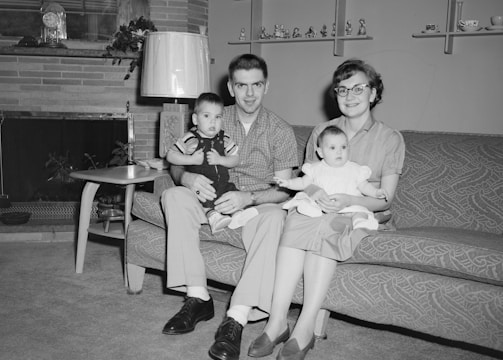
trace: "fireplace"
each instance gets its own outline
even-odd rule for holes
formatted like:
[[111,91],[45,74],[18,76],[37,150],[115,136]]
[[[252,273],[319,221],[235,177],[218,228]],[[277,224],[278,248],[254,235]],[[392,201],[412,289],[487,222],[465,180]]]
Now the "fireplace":
[[20,112],[4,112],[2,128],[3,167],[4,193],[8,195],[11,202],[63,201],[79,201],[83,184],[70,178],[67,174],[73,170],[80,170],[107,166],[114,157],[113,152],[119,153],[123,145],[128,143],[127,127],[127,114],[78,113]]

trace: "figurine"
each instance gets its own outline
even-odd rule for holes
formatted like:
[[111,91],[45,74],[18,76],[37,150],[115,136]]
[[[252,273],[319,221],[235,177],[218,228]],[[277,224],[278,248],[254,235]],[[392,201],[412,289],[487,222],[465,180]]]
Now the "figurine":
[[285,29],[284,36],[285,39],[289,39],[291,36],[290,37],[290,33],[289,29]]
[[245,29],[246,28],[241,28],[240,35],[239,34],[239,39],[240,41],[244,41],[246,40]]
[[297,27],[295,27],[293,31],[292,37],[294,38],[298,38],[302,37],[301,32],[300,34],[300,29]]
[[310,26],[308,31],[305,34],[306,37],[308,38],[312,38],[316,37],[317,34],[313,27],[314,26]]
[[274,28],[273,37],[276,39],[278,39],[282,37],[280,26],[281,25],[277,24],[275,26],[274,24]]
[[366,26],[365,19],[361,18],[362,19],[359,19],[360,26],[358,31],[358,35],[366,35]]
[[349,36],[350,35],[352,34],[352,25],[350,20],[349,19],[346,23],[345,30],[345,35]]
[[322,30],[321,28],[320,33],[322,37],[326,37],[327,35],[327,27],[325,24],[322,26]]
[[332,29],[331,36],[334,37],[336,36],[337,32],[335,21],[332,25]]
[[265,26],[261,26],[261,31],[259,35],[259,39],[269,39],[271,36],[270,35],[266,33],[266,29]]

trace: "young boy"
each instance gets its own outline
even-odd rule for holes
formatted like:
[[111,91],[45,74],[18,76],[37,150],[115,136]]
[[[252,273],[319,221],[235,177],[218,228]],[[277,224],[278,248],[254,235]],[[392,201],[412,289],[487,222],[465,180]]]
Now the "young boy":
[[[191,118],[195,127],[178,140],[168,152],[167,159],[170,163],[177,165],[184,165],[189,172],[201,174],[213,181],[212,185],[216,190],[217,198],[229,191],[237,190],[236,186],[229,181],[228,169],[236,166],[239,161],[238,148],[234,141],[227,136],[222,129],[223,102],[217,94],[211,93],[202,93],[195,102],[195,108]],[[221,214],[214,210],[214,200],[202,202],[212,233],[216,233],[226,227],[232,221],[230,216]]]

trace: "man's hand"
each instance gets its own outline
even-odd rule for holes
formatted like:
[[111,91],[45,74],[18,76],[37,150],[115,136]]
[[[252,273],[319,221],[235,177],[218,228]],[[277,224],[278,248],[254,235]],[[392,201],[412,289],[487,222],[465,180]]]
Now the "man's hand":
[[218,200],[215,201],[215,210],[221,213],[226,214],[231,214],[246,207],[249,203],[250,198],[249,193],[245,192],[235,191],[229,191],[221,196]]
[[207,200],[214,200],[216,197],[216,193],[214,188],[212,185],[212,181],[203,175],[194,173],[184,172],[181,179],[181,184],[194,192],[199,200],[199,201],[203,202]]
[[209,165],[220,165],[221,163],[221,157],[217,151],[215,149],[211,149],[211,150],[207,152],[207,160]]

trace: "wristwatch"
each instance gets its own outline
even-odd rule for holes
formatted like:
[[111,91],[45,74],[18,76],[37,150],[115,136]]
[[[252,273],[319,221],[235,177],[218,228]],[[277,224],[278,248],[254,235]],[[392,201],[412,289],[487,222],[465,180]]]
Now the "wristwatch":
[[257,198],[256,193],[252,191],[250,194],[250,198],[253,206],[256,205],[257,205]]

